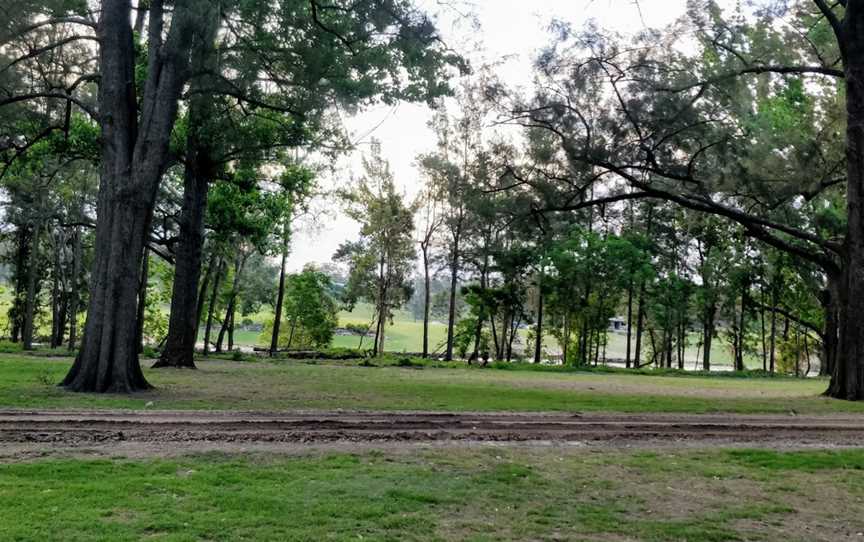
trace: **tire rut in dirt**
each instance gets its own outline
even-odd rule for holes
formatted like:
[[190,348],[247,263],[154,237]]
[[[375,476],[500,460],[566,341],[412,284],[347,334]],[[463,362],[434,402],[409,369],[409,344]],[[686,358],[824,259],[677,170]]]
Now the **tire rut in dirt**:
[[759,443],[793,441],[800,443],[843,446],[864,443],[864,417],[842,416],[645,415],[494,413],[354,412],[299,412],[265,413],[156,411],[152,412],[94,411],[0,411],[0,443],[55,443],[74,444],[121,442],[167,443],[194,442],[255,443],[378,442],[486,441],[501,442],[551,441],[558,442],[627,441],[727,441]]

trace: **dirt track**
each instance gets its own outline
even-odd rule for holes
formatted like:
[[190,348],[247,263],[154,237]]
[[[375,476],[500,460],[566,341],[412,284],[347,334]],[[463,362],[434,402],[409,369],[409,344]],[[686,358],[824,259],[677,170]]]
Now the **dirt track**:
[[474,442],[545,443],[577,443],[613,446],[726,444],[771,446],[779,448],[864,446],[864,416],[670,415],[618,415],[596,414],[371,412],[300,412],[266,413],[180,411],[30,411],[0,410],[0,451],[2,455],[67,448],[107,448],[116,447],[198,451],[261,446],[271,449],[306,447],[310,445],[335,444],[344,449],[359,445]]

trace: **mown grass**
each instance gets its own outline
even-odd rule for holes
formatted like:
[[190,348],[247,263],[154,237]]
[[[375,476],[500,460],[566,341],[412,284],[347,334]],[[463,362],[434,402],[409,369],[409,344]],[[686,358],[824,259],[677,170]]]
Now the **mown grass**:
[[173,459],[129,460],[44,459],[0,465],[0,539],[5,540],[380,540],[616,540],[713,542],[735,540],[776,540],[845,539],[864,529],[864,505],[856,488],[864,487],[864,450],[783,453],[763,450],[666,452],[655,454],[556,449],[455,448],[405,452],[325,453],[296,457],[265,455],[237,456],[210,454]]
[[144,370],[155,390],[128,396],[68,393],[56,386],[70,366],[71,359],[0,354],[0,407],[53,408],[120,408],[281,410],[307,408],[320,409],[482,411],[581,411],[698,413],[719,412],[756,413],[816,413],[864,411],[864,404],[826,399],[819,396],[827,382],[819,379],[698,377],[694,376],[653,376],[641,374],[514,370],[418,366],[361,366],[359,361],[342,363],[282,361],[237,362],[217,360],[199,361],[199,370]]

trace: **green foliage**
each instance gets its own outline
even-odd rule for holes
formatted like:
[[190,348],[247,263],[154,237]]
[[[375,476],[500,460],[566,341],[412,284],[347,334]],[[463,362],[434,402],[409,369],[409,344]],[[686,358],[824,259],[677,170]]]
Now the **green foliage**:
[[300,273],[286,276],[285,296],[283,306],[283,321],[280,327],[279,347],[293,349],[325,348],[330,346],[335,330],[338,325],[338,310],[337,303],[331,295],[332,286],[329,276],[308,267]]
[[567,237],[554,244],[550,252],[551,267],[547,281],[550,292],[547,302],[550,310],[550,318],[560,323],[551,330],[561,344],[567,343],[567,363],[586,364],[593,358],[592,336],[604,341],[610,318],[615,315],[625,289],[644,280],[652,273],[649,258],[644,248],[635,241],[612,235],[603,236],[580,228],[573,228]]
[[289,202],[284,195],[264,190],[260,185],[258,172],[253,167],[236,170],[229,181],[217,183],[210,188],[208,197],[207,220],[209,226],[219,238],[217,242],[226,242],[229,238],[236,236],[246,240],[260,250],[267,250],[271,232],[290,206]]
[[349,310],[361,299],[374,303],[377,322],[392,322],[394,310],[402,306],[410,299],[412,291],[411,276],[415,254],[413,235],[413,209],[397,191],[389,165],[380,153],[380,147],[375,145],[371,156],[363,159],[364,175],[351,190],[343,191],[341,195],[346,204],[346,213],[361,224],[360,239],[355,242],[344,242],[334,256],[335,261],[348,265],[350,272],[343,299]]
[[151,255],[149,259],[149,279],[145,301],[143,334],[145,342],[157,345],[166,335],[168,330],[169,316],[164,308],[170,305],[172,292],[173,272],[173,267],[162,259]]

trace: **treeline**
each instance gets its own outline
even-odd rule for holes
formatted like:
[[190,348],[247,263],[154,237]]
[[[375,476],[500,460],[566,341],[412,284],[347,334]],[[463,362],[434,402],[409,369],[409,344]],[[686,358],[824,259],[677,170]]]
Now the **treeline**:
[[[542,190],[551,190],[550,170],[539,173],[539,164],[558,165],[548,158],[550,140],[529,133],[524,140],[482,128],[494,112],[494,104],[479,99],[483,86],[466,84],[446,108],[439,109],[432,124],[439,137],[438,148],[417,158],[424,184],[420,195],[410,201],[397,190],[392,173],[378,146],[365,158],[363,176],[342,194],[348,213],[362,224],[360,240],[345,243],[334,257],[350,269],[346,292],[349,304],[364,298],[376,308],[370,330],[376,352],[384,349],[385,329],[395,310],[406,304],[424,324],[422,355],[477,360],[549,359],[556,350],[567,364],[586,365],[608,360],[609,320],[622,315],[626,332],[625,351],[616,357],[628,367],[712,368],[712,352],[729,351],[733,369],[760,368],[764,371],[806,375],[817,362],[821,373],[827,375],[825,278],[815,265],[752,239],[743,227],[707,213],[687,209],[669,202],[629,198],[565,212],[547,211]],[[428,344],[430,319],[447,323],[447,340],[441,345]],[[541,178],[528,181],[522,176],[526,170]],[[420,275],[413,273],[419,252]]]

